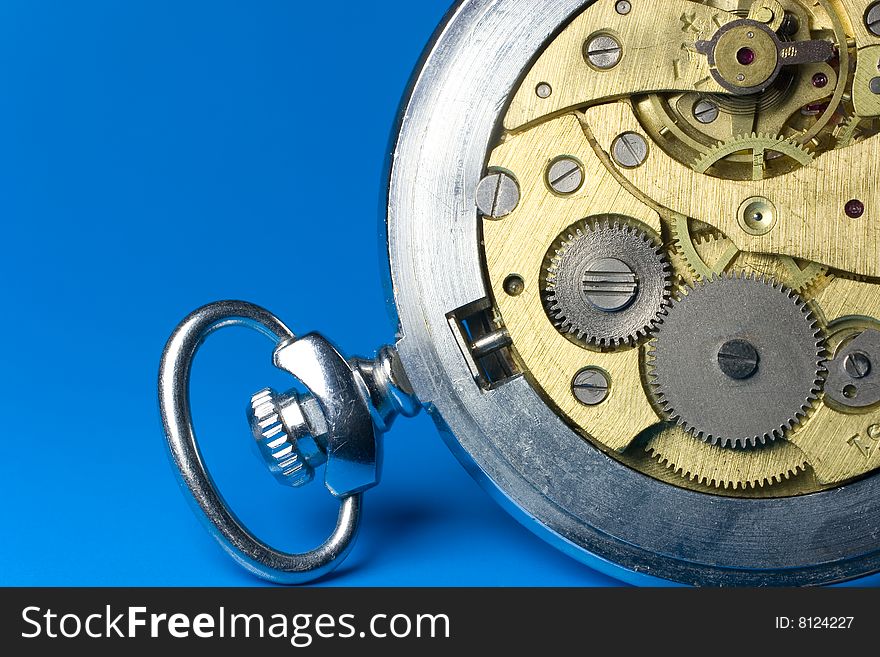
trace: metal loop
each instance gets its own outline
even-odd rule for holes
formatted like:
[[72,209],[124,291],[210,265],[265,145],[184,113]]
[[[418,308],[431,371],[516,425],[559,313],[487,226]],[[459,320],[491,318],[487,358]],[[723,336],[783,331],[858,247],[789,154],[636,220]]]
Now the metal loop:
[[284,584],[305,583],[327,574],[343,561],[353,546],[361,516],[362,494],[342,498],[335,531],[321,546],[309,552],[298,554],[280,552],[262,542],[251,533],[229,508],[206,469],[192,424],[189,389],[192,362],[203,341],[214,331],[230,326],[245,326],[259,332],[280,344],[295,339],[294,334],[276,317],[264,309],[246,302],[225,301],[208,305],[194,312],[181,323],[167,343],[162,359],[159,376],[159,400],[162,419],[169,448],[180,482],[186,487],[197,514],[220,545],[247,570],[269,581]]

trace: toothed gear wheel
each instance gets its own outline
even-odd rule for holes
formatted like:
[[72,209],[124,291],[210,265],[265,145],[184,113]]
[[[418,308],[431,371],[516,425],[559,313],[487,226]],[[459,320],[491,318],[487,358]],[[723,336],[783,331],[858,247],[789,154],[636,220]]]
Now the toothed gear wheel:
[[786,440],[774,441],[770,444],[752,449],[730,449],[696,440],[678,426],[668,426],[651,438],[644,449],[658,462],[682,477],[702,485],[723,489],[742,490],[769,487],[787,480],[805,471],[808,466],[805,454],[792,443]]
[[718,144],[700,157],[693,165],[694,170],[700,173],[706,173],[725,159],[743,152],[751,152],[751,157],[746,165],[751,171],[751,175],[746,178],[755,181],[764,180],[767,176],[766,166],[768,161],[768,153],[776,153],[787,157],[802,167],[809,165],[814,159],[814,155],[802,145],[782,136],[765,134],[752,133],[751,135],[742,135]]
[[682,215],[677,215],[672,223],[672,228],[674,243],[684,262],[692,278],[710,278],[714,275],[720,275],[725,267],[731,262],[737,251],[733,248],[733,254],[726,254],[725,261],[710,264],[705,262],[697,250],[696,245],[710,242],[719,243],[728,239],[719,231],[703,231],[695,232],[692,228],[692,220]]
[[862,141],[873,136],[877,135],[880,130],[880,120],[876,117],[868,117],[850,116],[842,121],[837,128],[834,134],[838,148],[844,148]]
[[[648,364],[649,376],[657,400],[668,419],[703,441],[726,447],[752,447],[782,438],[808,415],[820,392],[824,373],[824,339],[815,317],[802,297],[775,281],[743,275],[710,279],[686,289],[686,293],[672,302],[657,327]],[[747,345],[746,370],[732,371],[730,361],[730,348]]]
[[752,273],[776,279],[796,292],[803,293],[827,275],[828,268],[813,262],[799,264],[796,260],[788,256],[740,252],[728,238],[718,231],[701,230],[694,226],[695,221],[679,215],[672,223],[673,238],[676,248],[687,271],[686,281],[691,282],[701,279],[708,279],[731,271]]
[[855,142],[860,131],[863,118],[861,117],[852,116],[847,118],[840,123],[835,133],[835,137],[837,141],[838,147],[847,147]]
[[[671,295],[671,268],[664,256],[660,240],[647,232],[628,223],[625,218],[610,216],[579,222],[562,233],[552,245],[545,260],[545,309],[558,330],[582,343],[603,347],[616,347],[634,344],[649,333],[663,313]],[[629,298],[626,303],[602,303],[603,299],[618,301]]]

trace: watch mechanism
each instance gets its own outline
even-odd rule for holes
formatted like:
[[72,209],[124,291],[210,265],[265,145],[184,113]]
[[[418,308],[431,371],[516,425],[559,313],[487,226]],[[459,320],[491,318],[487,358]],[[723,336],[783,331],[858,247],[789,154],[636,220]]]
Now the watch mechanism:
[[663,0],[597,0],[577,15],[545,46],[511,98],[477,193],[485,271],[492,290],[494,327],[509,338],[512,363],[564,420],[599,449],[639,471],[667,483],[712,494],[741,497],[780,497],[816,492],[866,475],[880,467],[880,112],[880,4],[860,0]]

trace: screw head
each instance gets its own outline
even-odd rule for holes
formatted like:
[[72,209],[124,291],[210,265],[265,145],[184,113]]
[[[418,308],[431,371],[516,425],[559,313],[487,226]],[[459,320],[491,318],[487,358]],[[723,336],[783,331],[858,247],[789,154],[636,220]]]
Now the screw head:
[[490,173],[479,182],[476,194],[476,206],[485,217],[496,219],[506,217],[514,211],[520,202],[520,190],[517,181],[508,173],[501,171],[495,171]]
[[625,132],[615,138],[612,144],[612,155],[617,164],[625,168],[636,168],[645,163],[648,155],[648,144],[646,139],[638,133],[630,132]]
[[863,352],[854,352],[846,357],[843,364],[845,372],[853,379],[862,379],[866,377],[871,373],[872,367],[872,363],[869,356]]
[[580,189],[584,181],[584,171],[582,165],[575,159],[568,157],[561,157],[552,162],[547,171],[547,181],[551,189],[556,193],[566,195],[572,194]]
[[638,278],[632,269],[624,262],[614,258],[600,258],[589,263],[584,273],[582,281],[582,292],[585,299],[588,303],[600,311],[612,313],[621,311],[630,306],[637,297],[639,289]]
[[588,63],[595,68],[601,70],[609,70],[615,67],[620,61],[622,57],[622,48],[619,42],[612,36],[605,34],[599,34],[589,39],[585,45],[584,52]]
[[880,2],[874,2],[868,9],[865,15],[865,25],[869,32],[875,36],[880,37]]
[[610,380],[607,374],[598,368],[592,367],[586,367],[579,372],[575,376],[572,383],[572,390],[575,397],[580,403],[589,406],[599,405],[607,399],[610,393]]
[[693,108],[693,114],[696,120],[703,124],[710,124],[717,120],[720,112],[718,105],[711,101],[704,99],[697,102]]
[[724,374],[733,380],[745,380],[755,375],[758,369],[760,359],[757,349],[750,342],[740,339],[727,341],[719,350],[717,356],[719,367]]

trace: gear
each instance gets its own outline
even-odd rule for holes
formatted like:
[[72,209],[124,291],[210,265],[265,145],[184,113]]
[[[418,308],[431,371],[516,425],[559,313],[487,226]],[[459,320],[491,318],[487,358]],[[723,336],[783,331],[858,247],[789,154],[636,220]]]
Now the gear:
[[679,426],[669,426],[651,437],[644,449],[659,462],[686,479],[703,485],[732,490],[770,486],[795,476],[807,468],[806,456],[794,445],[785,439],[758,448],[733,450],[695,440]]
[[752,156],[746,165],[750,171],[750,176],[738,176],[742,178],[755,181],[764,180],[766,173],[767,153],[772,152],[785,156],[802,167],[810,164],[815,156],[803,146],[781,136],[753,133],[749,135],[741,135],[735,138],[724,142],[720,142],[697,160],[693,165],[693,169],[699,173],[706,173],[727,158],[742,152],[750,152]]
[[679,215],[672,224],[675,245],[690,275],[684,277],[687,282],[692,283],[698,280],[720,276],[729,271],[745,272],[773,278],[796,292],[801,293],[813,286],[828,273],[828,268],[816,263],[800,263],[788,256],[778,256],[745,252],[740,252],[732,242],[720,232],[702,229],[700,223],[695,228],[694,221]]
[[775,281],[744,274],[735,274],[698,283],[670,305],[665,316],[658,323],[648,363],[649,378],[657,400],[667,418],[705,442],[726,447],[752,447],[783,437],[806,417],[818,397],[824,373],[824,340],[813,313],[800,296]]
[[851,116],[840,123],[834,134],[838,148],[844,148],[854,143],[860,132],[862,117]]
[[838,126],[834,134],[837,148],[843,148],[847,147],[874,136],[880,132],[880,121],[875,117],[868,117],[850,116],[841,122]]
[[774,277],[791,289],[803,295],[820,283],[828,274],[828,268],[817,263],[800,261],[787,256],[770,256],[759,254],[750,254],[746,261],[751,264],[752,271],[759,272],[764,262],[770,262],[779,263],[785,272]]
[[622,217],[608,216],[579,222],[562,233],[552,245],[545,259],[545,308],[557,329],[580,342],[601,347],[615,347],[634,344],[651,330],[662,315],[671,295],[670,266],[663,256],[660,240]]
[[725,236],[722,232],[713,226],[704,222],[694,219],[689,219],[686,224],[688,233],[695,243],[701,243],[725,238]]
[[[738,251],[723,234],[717,231],[704,230],[697,232],[692,227],[694,221],[683,215],[676,215],[672,223],[673,241],[692,277],[692,281],[699,279],[708,279],[715,275],[721,275],[725,269],[736,256]],[[724,250],[719,252],[719,256],[712,265],[708,264],[699,253],[695,243],[708,244],[724,246]]]

